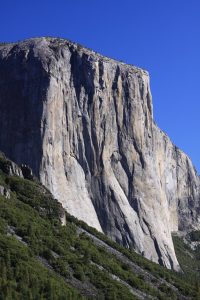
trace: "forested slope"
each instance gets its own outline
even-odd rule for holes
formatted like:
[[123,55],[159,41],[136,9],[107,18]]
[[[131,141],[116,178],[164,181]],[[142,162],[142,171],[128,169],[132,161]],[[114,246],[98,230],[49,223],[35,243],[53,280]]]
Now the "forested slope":
[[131,250],[126,249],[112,241],[106,236],[66,213],[66,225],[62,225],[65,213],[62,207],[42,185],[32,176],[29,168],[25,166],[19,168],[0,153],[0,278],[0,300],[19,299],[119,299],[199,299],[198,279],[194,275],[191,280],[185,267],[185,273],[175,273],[151,262]]

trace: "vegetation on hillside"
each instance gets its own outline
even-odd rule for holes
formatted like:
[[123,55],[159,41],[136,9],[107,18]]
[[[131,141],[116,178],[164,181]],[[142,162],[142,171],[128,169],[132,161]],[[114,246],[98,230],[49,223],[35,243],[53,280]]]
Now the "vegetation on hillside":
[[[66,226],[62,226],[60,220],[63,211],[61,206],[42,185],[37,182],[10,175],[9,170],[10,161],[0,154],[0,186],[4,187],[9,193],[9,197],[0,195],[0,299],[4,300],[17,299],[117,299],[140,299],[151,296],[157,299],[200,299],[198,279],[192,280],[188,277],[187,272],[180,274],[170,271],[147,260],[133,251],[124,248],[89,226],[66,213]],[[97,244],[90,234],[103,243]],[[120,257],[108,248],[119,251]],[[104,247],[104,243],[109,247]]]
[[195,285],[198,290],[200,290],[200,245],[197,245],[193,247],[191,247],[193,241],[194,242],[199,241],[200,232],[198,231],[193,231],[186,235],[186,237],[173,236],[173,239],[177,256],[181,267],[187,280]]

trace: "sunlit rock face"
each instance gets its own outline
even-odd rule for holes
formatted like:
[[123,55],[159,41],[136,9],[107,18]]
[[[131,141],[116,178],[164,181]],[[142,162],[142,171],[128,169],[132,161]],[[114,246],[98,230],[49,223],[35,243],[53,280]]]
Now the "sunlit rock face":
[[33,171],[70,213],[128,247],[132,247],[144,256],[169,268],[179,269],[171,237],[172,231],[200,228],[199,215],[199,192],[200,180],[189,158],[172,143],[166,134],[161,131],[153,121],[151,96],[149,84],[149,76],[146,71],[102,56],[92,51],[65,40],[49,38],[38,38],[19,43],[0,46],[0,149],[18,163],[30,165]]

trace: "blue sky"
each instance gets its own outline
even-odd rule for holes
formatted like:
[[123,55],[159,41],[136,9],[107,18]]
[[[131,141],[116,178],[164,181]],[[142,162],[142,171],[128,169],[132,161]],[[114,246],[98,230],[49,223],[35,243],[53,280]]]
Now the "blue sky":
[[80,43],[103,54],[146,69],[150,72],[151,80],[151,86],[154,108],[154,116],[157,123],[170,137],[172,141],[189,155],[200,174],[200,140],[199,136],[200,126],[200,94],[199,90],[200,84],[200,0],[106,0],[64,0],[33,0],[8,0],[0,0],[0,41],[15,41],[38,36],[53,36],[67,38]]

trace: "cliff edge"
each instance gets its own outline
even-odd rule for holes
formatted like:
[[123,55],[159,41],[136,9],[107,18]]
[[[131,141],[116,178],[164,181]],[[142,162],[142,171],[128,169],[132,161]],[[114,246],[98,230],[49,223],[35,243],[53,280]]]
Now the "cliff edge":
[[0,45],[0,150],[17,163],[29,165],[42,182],[64,206],[68,212],[128,247],[132,247],[144,256],[169,268],[180,269],[175,254],[171,235],[172,231],[195,229],[200,229],[200,209],[199,205],[200,195],[200,180],[189,158],[171,142],[167,135],[160,130],[153,121],[152,104],[148,73],[143,70],[102,56],[77,44],[62,39],[50,38],[37,38],[14,44]]

